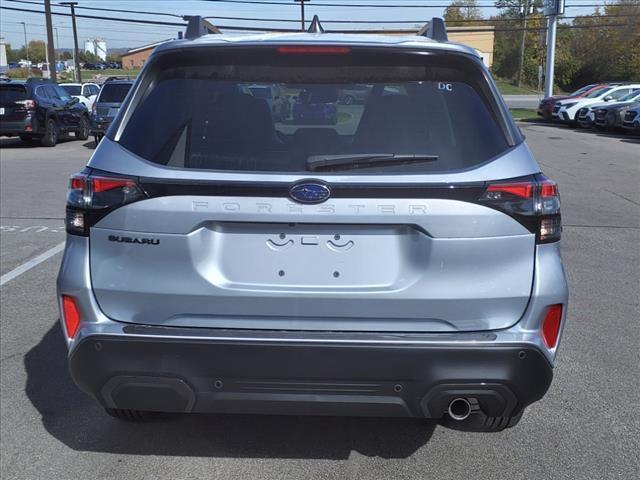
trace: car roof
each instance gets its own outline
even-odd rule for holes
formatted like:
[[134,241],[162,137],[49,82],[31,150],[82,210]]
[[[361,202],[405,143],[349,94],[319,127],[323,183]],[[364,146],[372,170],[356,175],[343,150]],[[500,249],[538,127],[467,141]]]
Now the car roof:
[[309,33],[302,32],[298,33],[264,33],[240,34],[236,33],[214,34],[207,34],[191,40],[186,39],[170,41],[163,43],[156,48],[157,53],[178,49],[230,45],[245,46],[249,47],[253,46],[304,45],[327,45],[354,46],[425,49],[468,54],[480,58],[479,53],[471,47],[462,44],[450,42],[440,42],[421,35],[393,35],[375,34]]

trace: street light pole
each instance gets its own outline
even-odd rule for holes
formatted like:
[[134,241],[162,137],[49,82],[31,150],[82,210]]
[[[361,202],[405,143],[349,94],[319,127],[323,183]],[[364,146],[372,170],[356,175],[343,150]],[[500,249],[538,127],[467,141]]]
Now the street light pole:
[[55,51],[55,47],[53,37],[53,31],[51,9],[51,0],[44,0],[47,40],[47,57],[49,74],[49,78],[55,82],[57,79],[56,64]]
[[28,63],[29,61],[29,49],[27,40],[26,23],[24,22],[20,22],[23,26],[24,36],[25,47],[26,55],[26,59]]
[[554,70],[556,38],[557,16],[564,14],[565,0],[545,0],[543,13],[548,17],[547,40],[547,54],[546,61],[545,84],[545,97],[553,96]]
[[76,81],[81,83],[81,75],[79,57],[77,32],[75,12],[75,7],[79,2],[61,2],[60,5],[69,6],[71,10],[72,22],[74,42],[74,60],[76,76]]

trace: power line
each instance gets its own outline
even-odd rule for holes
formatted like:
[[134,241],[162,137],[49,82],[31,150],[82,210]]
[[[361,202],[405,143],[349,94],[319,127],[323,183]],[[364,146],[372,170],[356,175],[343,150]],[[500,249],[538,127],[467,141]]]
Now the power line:
[[[76,17],[90,19],[149,25],[177,26],[183,28],[187,25],[181,23],[136,19],[128,19],[100,16],[76,14]],[[297,29],[286,29],[270,27],[249,27],[233,25],[217,25],[218,28],[233,31],[279,31],[283,32],[290,31],[300,31]],[[627,26],[627,24],[591,24],[593,25],[561,26],[564,28],[589,28],[603,26],[610,26],[614,27],[623,26]],[[0,5],[0,9],[14,11],[43,14],[45,12],[15,7],[8,7]],[[332,30],[338,33],[348,32],[377,33],[391,30]],[[504,31],[521,31],[521,28],[513,29],[494,29],[495,32]],[[54,15],[70,17],[72,14],[57,12],[51,12]],[[257,2],[255,0],[223,0],[236,3],[241,1],[245,2]],[[350,21],[349,23],[373,23],[365,21]],[[491,22],[491,19],[483,19],[483,21]],[[410,23],[420,23],[420,21],[416,20]],[[473,32],[473,29],[467,29],[468,32]],[[599,16],[591,16],[591,18],[599,18]],[[401,23],[392,21],[389,23]],[[476,30],[480,32],[486,30]],[[204,0],[207,1],[215,1],[213,0]]]
[[[103,11],[121,13],[129,13],[162,16],[166,16],[178,18],[182,17],[181,15],[163,12],[154,12],[134,10],[115,9],[100,7],[96,7],[82,6],[78,5],[74,7],[77,9],[81,9],[99,11]],[[43,3],[35,1],[25,0],[4,0],[4,1],[23,4],[43,5]],[[56,4],[52,4],[52,6],[60,7],[64,7],[64,5]]]
[[[362,8],[446,8],[451,6],[451,4],[426,5],[406,4],[357,4],[315,3],[308,4],[313,7],[329,7]],[[297,4],[292,2],[280,2],[271,0],[267,1],[251,0],[200,0],[206,2],[241,4],[267,5],[284,6],[290,7],[294,5],[297,9]],[[583,8],[605,6],[612,5],[604,3],[592,4],[567,4],[564,8]],[[477,5],[473,8],[487,8],[496,9],[496,5]],[[625,3],[623,4],[614,4],[617,6],[637,6],[637,3]],[[401,0],[406,2],[407,0]]]
[[[129,23],[133,23],[155,25],[162,25],[171,26],[186,27],[186,23],[181,23],[136,19],[128,19],[111,17],[97,16],[92,15],[76,14],[75,16],[79,18],[95,19],[100,20],[115,21]],[[33,13],[38,13],[43,14],[43,11],[26,9],[27,8],[9,7],[0,5],[0,9]],[[59,12],[52,12],[52,15],[54,15],[70,17],[72,14]]]

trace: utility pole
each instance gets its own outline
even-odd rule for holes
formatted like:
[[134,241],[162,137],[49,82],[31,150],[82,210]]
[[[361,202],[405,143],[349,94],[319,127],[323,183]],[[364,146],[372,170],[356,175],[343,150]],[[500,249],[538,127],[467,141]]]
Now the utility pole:
[[526,41],[526,36],[527,14],[532,14],[534,7],[533,3],[529,4],[529,0],[524,0],[524,2],[520,7],[520,15],[522,19],[522,29],[520,46],[519,59],[519,65],[517,73],[516,82],[517,86],[520,87],[522,86],[522,73],[524,61],[524,57]]
[[56,56],[56,60],[59,60],[60,58],[60,46],[58,34],[58,28],[56,27],[54,27],[56,42],[57,50],[58,54]]
[[28,63],[29,61],[29,49],[27,40],[26,23],[24,22],[20,22],[23,26],[24,36],[25,47],[26,55],[26,59]]
[[76,24],[75,7],[79,2],[61,2],[60,5],[69,6],[71,10],[73,31],[74,43],[74,60],[76,76],[76,81],[80,83],[81,81],[81,75],[79,57],[78,44],[77,29]]
[[55,51],[55,47],[53,37],[53,31],[51,9],[51,0],[44,0],[45,12],[46,25],[47,39],[47,55],[49,74],[49,78],[55,82],[57,79]]
[[554,71],[555,53],[557,16],[564,14],[565,0],[545,0],[543,13],[548,17],[547,40],[547,53],[546,64],[545,87],[545,97],[553,96]]
[[309,0],[294,0],[295,2],[300,3],[301,9],[301,31],[305,31],[305,16],[304,9],[305,3],[311,1]]

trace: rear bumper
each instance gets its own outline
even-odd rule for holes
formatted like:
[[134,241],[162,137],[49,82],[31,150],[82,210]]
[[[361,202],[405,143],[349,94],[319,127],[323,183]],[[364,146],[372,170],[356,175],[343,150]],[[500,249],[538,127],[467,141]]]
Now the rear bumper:
[[69,359],[71,374],[78,385],[106,407],[171,412],[198,412],[385,416],[440,418],[444,414],[450,401],[461,396],[477,399],[481,409],[489,416],[515,416],[526,406],[541,398],[549,387],[552,377],[552,366],[539,349],[528,345],[475,345],[470,341],[465,345],[428,343],[435,336],[363,335],[358,336],[281,334],[254,338],[257,332],[223,331],[161,327],[124,326],[125,335],[86,335],[73,351]]
[[564,304],[561,328],[565,325],[568,292],[558,243],[536,246],[534,282],[531,299],[523,317],[510,328],[480,332],[430,333],[350,333],[306,331],[218,329],[154,326],[117,322],[105,316],[97,303],[91,286],[88,238],[69,235],[58,279],[58,295],[69,295],[76,299],[81,319],[80,327],[74,339],[67,338],[70,370],[76,383],[105,406],[146,410],[189,412],[230,412],[407,416],[439,418],[453,395],[477,398],[484,412],[492,416],[516,415],[521,409],[542,397],[551,383],[553,362],[558,348],[546,349],[540,334],[540,324],[550,304]]
[[90,130],[91,134],[104,134],[112,123],[113,119],[109,118],[104,120],[99,121],[95,119],[91,119]]
[[0,136],[15,136],[27,134],[32,134],[36,133],[37,129],[37,125],[35,120],[30,116],[28,116],[23,119],[16,121],[0,121]]

